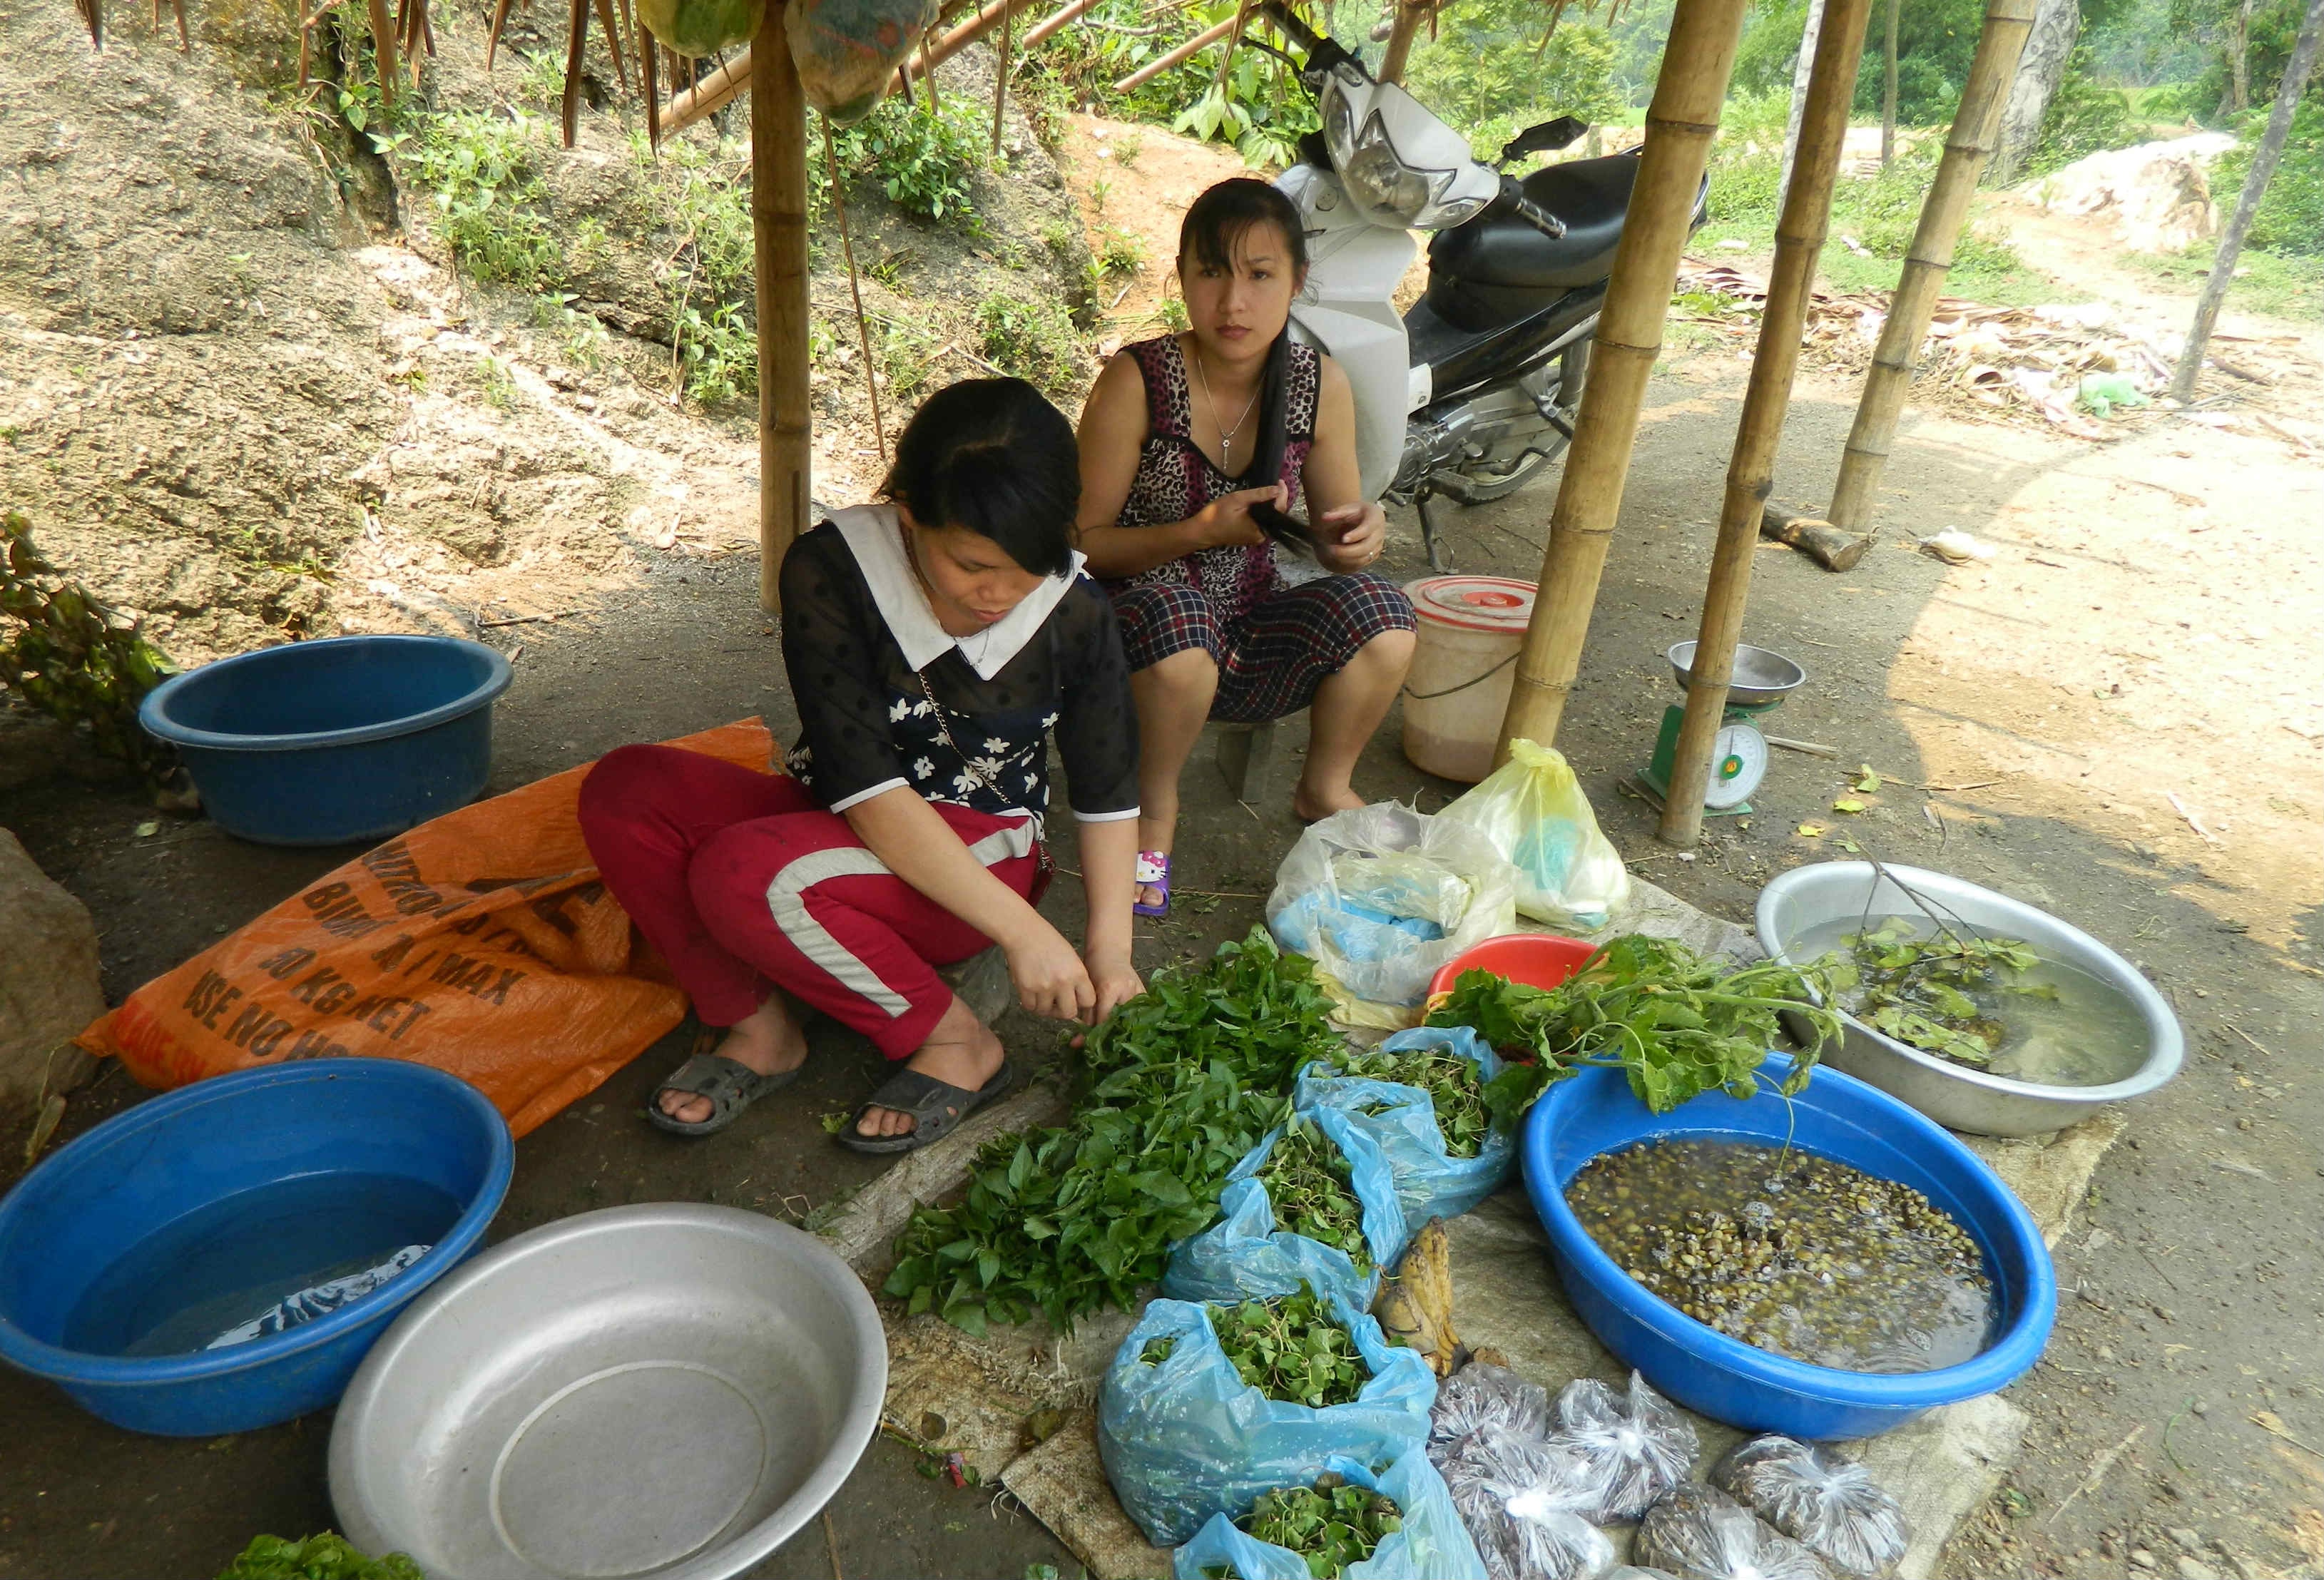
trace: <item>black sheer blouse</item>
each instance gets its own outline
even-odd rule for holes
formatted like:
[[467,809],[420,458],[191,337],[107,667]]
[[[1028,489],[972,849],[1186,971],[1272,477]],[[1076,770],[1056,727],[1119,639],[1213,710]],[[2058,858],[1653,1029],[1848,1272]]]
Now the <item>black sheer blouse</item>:
[[1127,670],[1111,603],[1092,579],[1079,573],[1039,627],[989,679],[952,643],[916,672],[882,614],[851,544],[828,520],[793,542],[780,569],[782,651],[803,730],[786,762],[793,776],[837,812],[897,786],[909,786],[927,799],[997,815],[1047,815],[1048,735],[1055,730],[1073,812],[1083,822],[1133,818],[1138,810],[1137,735]]

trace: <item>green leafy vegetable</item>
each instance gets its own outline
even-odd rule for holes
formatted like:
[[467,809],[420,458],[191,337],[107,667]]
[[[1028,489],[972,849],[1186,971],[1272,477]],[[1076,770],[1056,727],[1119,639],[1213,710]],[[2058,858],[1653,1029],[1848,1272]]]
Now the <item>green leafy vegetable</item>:
[[177,670],[168,656],[141,636],[139,625],[63,576],[33,544],[29,519],[16,511],[0,512],[0,691],[15,690],[32,707],[70,725],[88,727],[98,750],[128,762],[158,786],[170,779],[177,763],[174,752],[145,733],[136,721],[144,695]]
[[392,1553],[377,1559],[367,1557],[335,1533],[327,1532],[295,1540],[261,1534],[217,1576],[217,1580],[426,1580],[422,1571],[411,1558],[401,1553]]
[[1810,1024],[1814,1041],[1798,1053],[1781,1089],[1787,1096],[1803,1088],[1824,1044],[1839,1036],[1838,1016],[1815,1002],[1803,971],[1770,961],[1741,967],[1702,957],[1673,940],[1628,934],[1603,945],[1563,985],[1545,991],[1480,970],[1462,974],[1446,1002],[1428,1015],[1429,1025],[1470,1025],[1514,1062],[1485,1087],[1484,1099],[1495,1123],[1513,1124],[1549,1084],[1589,1065],[1623,1068],[1632,1090],[1655,1113],[1665,1113],[1703,1092],[1719,1088],[1746,1098],[1757,1090],[1755,1074],[1782,1029],[1778,1012],[1794,1012]]
[[1288,1549],[1305,1559],[1312,1580],[1334,1580],[1349,1567],[1370,1557],[1382,1539],[1402,1529],[1401,1511],[1392,1499],[1327,1474],[1310,1486],[1280,1490],[1262,1495],[1237,1525],[1258,1540]]
[[1345,1252],[1359,1276],[1369,1272],[1373,1262],[1362,1231],[1360,1205],[1353,1191],[1351,1166],[1340,1150],[1311,1120],[1293,1119],[1270,1150],[1256,1176],[1267,1191],[1277,1226]]
[[1246,1301],[1233,1307],[1213,1304],[1205,1309],[1224,1354],[1246,1385],[1259,1389],[1270,1399],[1319,1409],[1354,1401],[1372,1374],[1349,1334],[1307,1286],[1297,1293],[1271,1299]]
[[1921,936],[1912,918],[1895,915],[1874,929],[1846,937],[1847,954],[1830,956],[1822,966],[1833,991],[1860,1020],[1892,1038],[1959,1063],[1978,1067],[1990,1063],[2007,1030],[1971,995],[2009,993],[2027,996],[2056,996],[2049,984],[2018,983],[2015,978],[2039,963],[2035,951],[2019,940],[1981,937],[1945,926],[1933,936]]
[[954,1206],[920,1208],[896,1242],[898,1261],[884,1292],[977,1334],[991,1321],[1022,1322],[1037,1308],[1059,1330],[1100,1307],[1130,1307],[1140,1289],[1159,1280],[1170,1244],[1210,1225],[1228,1171],[1288,1113],[1287,1094],[1296,1069],[1342,1047],[1327,1022],[1332,1003],[1314,984],[1308,961],[1279,952],[1261,927],[1199,969],[1163,975],[1090,1035],[1083,1058],[1090,1085],[1065,1124],[995,1139],[977,1156],[965,1197]]
[[1448,1157],[1471,1160],[1477,1157],[1492,1123],[1476,1062],[1440,1046],[1390,1052],[1378,1048],[1342,1056],[1336,1062],[1347,1075],[1411,1086],[1429,1094]]

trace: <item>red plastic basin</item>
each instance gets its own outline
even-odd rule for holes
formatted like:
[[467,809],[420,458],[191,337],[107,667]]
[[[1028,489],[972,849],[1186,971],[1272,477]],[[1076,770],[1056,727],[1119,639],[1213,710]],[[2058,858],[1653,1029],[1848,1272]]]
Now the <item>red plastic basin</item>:
[[1429,986],[1429,999],[1449,993],[1457,978],[1464,972],[1480,968],[1523,984],[1545,989],[1555,988],[1575,973],[1595,950],[1594,945],[1556,935],[1518,932],[1485,940],[1449,962],[1435,974]]

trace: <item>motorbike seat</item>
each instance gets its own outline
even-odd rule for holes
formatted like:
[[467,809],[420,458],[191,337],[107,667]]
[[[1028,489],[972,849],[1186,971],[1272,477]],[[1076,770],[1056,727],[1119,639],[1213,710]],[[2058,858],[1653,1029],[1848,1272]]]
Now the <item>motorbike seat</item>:
[[1517,289],[1565,290],[1593,284],[1609,277],[1640,162],[1633,153],[1623,153],[1555,164],[1526,175],[1522,183],[1528,198],[1566,226],[1565,236],[1553,239],[1515,215],[1496,213],[1436,234],[1428,247],[1432,273],[1466,282]]

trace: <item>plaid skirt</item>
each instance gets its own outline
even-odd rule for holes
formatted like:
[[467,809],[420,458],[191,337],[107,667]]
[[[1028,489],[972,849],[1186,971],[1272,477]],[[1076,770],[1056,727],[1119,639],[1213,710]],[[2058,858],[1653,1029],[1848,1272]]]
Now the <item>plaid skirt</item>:
[[1308,707],[1319,684],[1345,666],[1363,645],[1384,633],[1416,629],[1412,605],[1402,589],[1380,576],[1367,572],[1329,577],[1274,591],[1237,619],[1222,620],[1204,593],[1188,585],[1161,583],[1117,584],[1110,587],[1129,664],[1134,673],[1183,651],[1199,647],[1212,654],[1221,677],[1210,717],[1222,722],[1256,723],[1284,717]]

